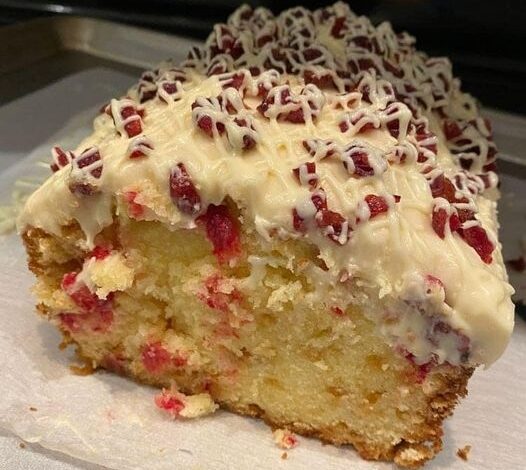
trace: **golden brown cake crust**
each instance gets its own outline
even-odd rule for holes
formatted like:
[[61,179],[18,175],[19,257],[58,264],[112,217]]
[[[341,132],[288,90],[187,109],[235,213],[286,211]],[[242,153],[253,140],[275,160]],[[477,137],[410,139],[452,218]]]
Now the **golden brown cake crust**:
[[[246,405],[235,402],[222,400],[210,391],[212,397],[222,408],[239,414],[263,419],[271,428],[287,428],[303,436],[312,437],[337,446],[351,444],[363,459],[393,461],[401,467],[410,468],[418,468],[437,454],[442,449],[442,423],[452,412],[459,399],[467,395],[467,383],[474,370],[457,367],[449,367],[433,374],[427,397],[427,407],[424,421],[421,426],[412,429],[410,438],[405,439],[395,445],[385,446],[374,445],[362,436],[352,430],[344,423],[323,427],[318,427],[297,421],[293,422],[276,420],[269,416],[262,408],[255,404]],[[78,227],[73,225],[66,228],[62,247],[64,251],[63,262],[59,264],[47,263],[42,259],[42,244],[54,238],[41,230],[32,228],[23,233],[23,239],[28,255],[28,263],[30,270],[38,276],[57,277],[56,269],[62,273],[66,270],[80,266],[76,258],[80,253],[74,242],[79,238],[80,232]],[[129,370],[117,371],[139,382],[158,387],[168,386],[165,379],[153,379]],[[77,353],[91,368],[94,359],[83,353],[82,348],[66,331],[63,331],[65,342],[78,345]],[[181,386],[181,391],[188,394],[201,393],[202,388],[191,386]],[[48,308],[42,303],[36,307],[42,315],[48,316]],[[96,367],[104,368],[104,364],[96,364]],[[109,236],[115,239],[111,232]]]
[[[257,405],[253,404],[246,406],[233,403],[217,401],[221,408],[239,414],[261,419],[273,429],[287,428],[303,436],[316,438],[326,443],[338,446],[351,444],[361,457],[367,460],[378,460],[393,461],[398,465],[405,468],[419,468],[436,455],[442,448],[442,423],[444,419],[451,415],[460,398],[467,396],[467,383],[474,369],[452,369],[452,373],[448,375],[441,375],[436,388],[429,397],[425,423],[419,428],[414,429],[412,439],[397,444],[386,448],[372,445],[365,439],[351,430],[344,424],[321,428],[317,428],[301,422],[276,421],[268,417],[264,410]],[[151,381],[125,371],[124,375],[136,381],[161,388],[167,385],[163,382]],[[201,393],[200,389],[182,389],[185,394]],[[90,362],[89,358],[85,357],[86,362]],[[217,399],[212,392],[212,398]]]

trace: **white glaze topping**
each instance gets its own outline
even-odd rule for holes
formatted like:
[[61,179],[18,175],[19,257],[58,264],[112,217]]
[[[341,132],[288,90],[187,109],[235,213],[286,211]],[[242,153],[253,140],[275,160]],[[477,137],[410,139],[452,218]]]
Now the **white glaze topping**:
[[[262,239],[303,237],[317,246],[328,271],[319,277],[341,287],[350,284],[368,295],[367,301],[349,295],[346,303],[361,302],[391,343],[420,363],[491,364],[504,351],[513,325],[513,303],[497,240],[495,152],[487,122],[481,119],[472,99],[461,92],[447,59],[430,59],[415,50],[411,36],[394,34],[386,22],[375,29],[366,18],[357,17],[339,2],[332,7],[314,12],[294,8],[275,18],[267,10],[242,7],[230,19],[228,25],[217,25],[202,50],[193,50],[182,69],[165,62],[154,72],[146,72],[124,100],[115,100],[95,121],[94,131],[73,153],[73,165],[64,164],[29,200],[19,220],[20,232],[31,225],[59,235],[61,226],[77,219],[86,236],[87,246],[92,246],[95,235],[112,222],[113,201],[139,204],[142,210],[134,218],[161,221],[174,227],[193,228],[195,219],[210,204],[220,204],[227,196],[236,202]],[[319,300],[326,293],[320,281]]]

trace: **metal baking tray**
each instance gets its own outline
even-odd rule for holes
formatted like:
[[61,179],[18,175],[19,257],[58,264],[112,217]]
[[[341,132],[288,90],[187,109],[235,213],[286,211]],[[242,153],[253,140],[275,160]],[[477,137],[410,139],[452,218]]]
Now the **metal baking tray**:
[[106,21],[79,17],[50,17],[30,21],[0,28],[0,105],[4,104],[38,89],[67,75],[83,70],[100,66],[135,75],[144,69],[173,56],[181,56],[196,42],[190,39],[156,32]]

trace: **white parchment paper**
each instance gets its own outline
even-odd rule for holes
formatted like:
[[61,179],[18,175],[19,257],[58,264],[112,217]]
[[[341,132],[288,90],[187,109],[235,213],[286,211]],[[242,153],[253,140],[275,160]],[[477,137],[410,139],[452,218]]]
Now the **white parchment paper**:
[[[273,444],[270,430],[259,421],[222,412],[194,421],[171,421],[159,413],[153,404],[155,390],[103,372],[84,377],[72,375],[68,367],[72,360],[72,351],[59,351],[60,335],[34,313],[34,300],[29,292],[33,279],[26,267],[23,247],[15,234],[0,239],[0,427],[28,442],[89,462],[117,469],[266,469],[343,469],[364,470],[393,468],[391,464],[364,462],[351,449],[324,446],[316,440],[301,438],[299,447],[289,451],[287,461],[280,458],[282,451]],[[431,469],[524,469],[526,454],[526,323],[519,318],[510,346],[501,360],[487,371],[477,371],[470,383],[470,394],[445,426],[445,450],[427,467]],[[54,135],[25,159],[11,166],[0,175],[0,197],[4,202],[15,179],[39,171],[33,162],[48,156],[50,142],[64,143],[69,147],[90,129],[93,109],[84,112],[72,122],[63,121],[67,130]],[[473,446],[467,463],[455,456],[456,449],[467,444]],[[502,184],[510,184],[525,197],[524,183],[512,178]],[[92,81],[93,77],[79,75],[75,81]],[[105,74],[103,80],[113,79]]]

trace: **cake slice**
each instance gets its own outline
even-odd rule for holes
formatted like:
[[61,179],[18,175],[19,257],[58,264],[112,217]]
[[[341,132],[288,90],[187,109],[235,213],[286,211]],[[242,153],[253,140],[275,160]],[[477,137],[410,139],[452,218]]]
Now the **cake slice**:
[[145,73],[125,97],[112,100],[95,120],[93,133],[74,150],[53,149],[52,175],[29,199],[18,223],[37,282],[38,311],[55,324],[89,363],[164,389],[155,403],[175,417],[195,417],[219,407],[264,419],[270,426],[320,438],[335,445],[352,444],[363,458],[393,460],[404,467],[418,467],[441,450],[442,422],[466,393],[467,381],[476,366],[492,364],[504,351],[513,326],[513,304],[497,236],[496,201],[498,197],[495,148],[489,123],[481,117],[474,99],[462,92],[446,58],[430,58],[416,50],[412,36],[394,33],[387,22],[375,27],[366,18],[356,16],[342,2],[314,12],[297,7],[274,17],[267,9],[240,7],[225,24],[216,25],[203,48],[191,50],[184,64],[165,63]]

